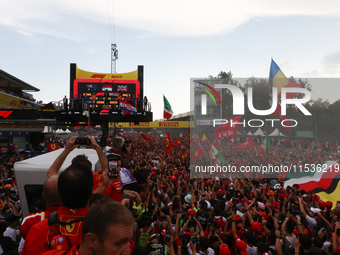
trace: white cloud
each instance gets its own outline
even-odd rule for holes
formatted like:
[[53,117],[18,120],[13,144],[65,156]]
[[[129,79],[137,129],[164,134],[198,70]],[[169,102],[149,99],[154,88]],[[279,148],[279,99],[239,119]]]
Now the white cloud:
[[302,77],[318,77],[322,76],[320,72],[316,70],[313,70],[305,72],[300,75]]
[[234,29],[252,19],[259,21],[265,17],[272,17],[302,15],[340,17],[340,2],[330,1],[303,0],[299,1],[291,0],[284,1],[260,0],[235,0],[231,1],[219,0],[206,1],[200,0],[174,0],[170,1],[148,0],[141,1],[137,0],[105,0],[100,1],[90,0],[60,0],[56,1],[36,0],[27,1],[23,0],[1,0],[0,5],[0,25],[9,26],[28,33],[39,33],[70,38],[69,33],[77,30],[72,26],[81,28],[82,24],[72,22],[73,17],[101,23],[108,25],[108,14],[114,13],[114,20],[116,25],[128,28],[145,30],[164,35],[187,36],[212,35],[229,33]]
[[340,50],[336,51],[335,51],[324,56],[324,57],[322,60],[322,65],[324,68],[324,72],[328,74],[339,74],[340,68]]

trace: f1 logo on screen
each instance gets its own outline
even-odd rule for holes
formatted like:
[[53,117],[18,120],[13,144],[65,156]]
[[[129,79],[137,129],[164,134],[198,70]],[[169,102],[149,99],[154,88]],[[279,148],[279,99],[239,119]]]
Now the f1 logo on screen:
[[0,117],[4,118],[8,118],[13,111],[0,111]]

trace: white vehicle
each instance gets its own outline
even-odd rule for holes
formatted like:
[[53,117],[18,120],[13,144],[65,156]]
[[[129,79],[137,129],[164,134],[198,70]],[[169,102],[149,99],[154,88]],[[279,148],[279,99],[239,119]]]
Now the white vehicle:
[[[26,216],[30,212],[28,208],[32,208],[31,212],[35,206],[36,208],[36,203],[38,203],[39,199],[42,201],[42,188],[43,184],[47,178],[47,172],[49,168],[55,160],[61,153],[65,149],[61,149],[57,150],[40,155],[32,158],[17,162],[14,164],[14,168],[21,206],[23,211],[23,215]],[[89,161],[92,163],[92,172],[99,171],[100,167],[99,160],[98,156],[95,150],[91,149],[74,149],[67,157],[64,162],[59,171],[59,173],[63,171],[70,165],[72,160],[75,156],[83,154],[87,156]]]

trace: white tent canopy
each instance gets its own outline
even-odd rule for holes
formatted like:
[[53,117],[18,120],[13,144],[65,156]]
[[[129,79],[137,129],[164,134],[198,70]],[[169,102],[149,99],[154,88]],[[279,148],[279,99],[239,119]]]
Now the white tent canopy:
[[249,131],[247,134],[247,136],[252,136],[253,134]]
[[259,136],[257,135],[264,136],[263,132],[260,127],[254,134],[254,136]]
[[71,131],[67,128],[65,131],[65,133],[71,133]]
[[53,127],[47,126],[45,126],[43,132],[41,133],[52,133],[55,131],[51,128]]
[[[14,170],[17,182],[22,207],[24,215],[28,215],[28,203],[27,203],[25,186],[28,187],[32,184],[32,187],[37,186],[42,186],[44,182],[47,178],[47,172],[49,168],[58,156],[62,153],[64,148],[50,152],[31,158],[18,162],[14,163]],[[61,167],[59,172],[63,171],[70,165],[73,158],[78,155],[85,154],[88,158],[88,159],[92,164],[92,172],[100,170],[99,158],[95,150],[91,149],[74,149],[67,157]]]
[[268,136],[283,136],[283,137],[286,135],[282,134],[277,128]]
[[61,129],[57,129],[56,132],[58,134],[64,134],[65,132],[65,131]]

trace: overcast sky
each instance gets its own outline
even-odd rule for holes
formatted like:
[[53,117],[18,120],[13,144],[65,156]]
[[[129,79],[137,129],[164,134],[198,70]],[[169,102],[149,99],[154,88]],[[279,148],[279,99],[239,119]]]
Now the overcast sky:
[[[55,1],[37,0],[0,0],[0,68],[41,90],[33,94],[36,99],[46,102],[61,100],[64,95],[69,95],[70,63],[76,63],[80,69],[96,72],[110,72],[110,45],[114,42],[118,44],[119,56],[117,63],[117,72],[128,72],[136,70],[138,65],[144,65],[144,91],[152,105],[155,120],[163,117],[163,94],[167,97],[176,115],[190,110],[189,95],[190,78],[215,76],[221,71],[232,71],[234,77],[268,77],[271,58],[274,59],[286,76],[314,78],[340,77],[340,34],[338,30],[340,23],[340,1],[289,0],[283,1],[246,0],[228,1],[224,0],[202,1],[127,0],[123,1],[113,0],[59,0]],[[335,84],[328,90],[322,85],[313,86],[313,98],[327,98],[332,102],[339,99],[340,90]]]

